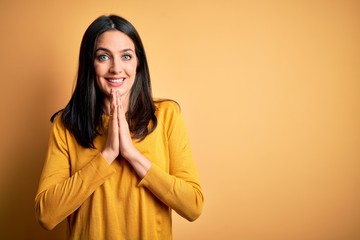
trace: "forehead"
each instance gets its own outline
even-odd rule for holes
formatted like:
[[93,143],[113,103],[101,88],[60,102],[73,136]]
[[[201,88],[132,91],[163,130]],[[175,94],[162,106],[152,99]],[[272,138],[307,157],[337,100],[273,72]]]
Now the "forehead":
[[135,50],[135,47],[133,41],[125,34],[124,33],[117,30],[110,30],[101,34],[98,39],[96,44],[96,48],[105,48],[107,49],[117,51],[115,50],[131,49]]

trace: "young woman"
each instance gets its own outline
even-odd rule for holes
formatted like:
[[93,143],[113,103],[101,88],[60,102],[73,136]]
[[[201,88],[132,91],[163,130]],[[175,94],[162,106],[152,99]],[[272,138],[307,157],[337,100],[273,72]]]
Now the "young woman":
[[193,221],[201,214],[203,203],[203,196],[184,123],[178,106],[173,100],[154,101],[152,97],[150,79],[146,55],[140,38],[134,26],[123,18],[114,15],[98,17],[87,29],[81,43],[77,81],[73,95],[65,108],[52,117],[53,126],[49,141],[48,151],[35,200],[37,218],[44,228],[51,229],[64,220],[68,220],[68,239],[137,239],[161,240],[172,239],[171,222],[171,211],[174,210],[189,221]]

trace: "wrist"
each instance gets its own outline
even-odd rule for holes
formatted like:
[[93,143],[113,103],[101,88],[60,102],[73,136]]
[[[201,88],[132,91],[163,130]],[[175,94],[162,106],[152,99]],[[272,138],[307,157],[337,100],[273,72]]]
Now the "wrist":
[[139,157],[140,152],[134,147],[130,148],[132,149],[128,149],[125,151],[121,152],[122,157],[128,161],[130,162],[133,161]]
[[100,152],[103,157],[104,158],[106,159],[109,164],[110,164],[115,160],[117,156],[113,156],[115,155],[110,151],[107,151],[105,148],[104,150]]
[[151,166],[151,162],[141,153],[136,149],[135,150],[133,153],[128,156],[123,156],[132,166],[137,174],[141,179],[146,175],[149,170]]

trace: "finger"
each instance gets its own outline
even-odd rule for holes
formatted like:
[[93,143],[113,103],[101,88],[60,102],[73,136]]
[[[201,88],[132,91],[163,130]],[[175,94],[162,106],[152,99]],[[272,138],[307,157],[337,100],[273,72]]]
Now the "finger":
[[[117,116],[116,115],[114,111],[116,110],[116,92],[113,91],[113,89],[111,89],[111,96],[110,111],[110,116],[115,117],[113,116]],[[113,117],[112,119],[114,119]]]
[[119,95],[120,95],[118,91],[117,90],[115,96],[116,100],[116,104],[117,108],[119,107],[120,103]]
[[118,91],[117,90],[114,94],[115,107],[117,111],[117,117],[119,118],[121,115],[120,107],[121,105],[120,99],[119,97],[120,95]]
[[109,113],[110,117],[113,115],[113,109],[114,111],[113,106],[113,90],[111,87],[110,94],[110,98],[111,96],[110,101],[110,115]]
[[119,115],[121,116],[125,116],[125,114],[123,106],[121,97],[120,92],[117,97],[118,105]]

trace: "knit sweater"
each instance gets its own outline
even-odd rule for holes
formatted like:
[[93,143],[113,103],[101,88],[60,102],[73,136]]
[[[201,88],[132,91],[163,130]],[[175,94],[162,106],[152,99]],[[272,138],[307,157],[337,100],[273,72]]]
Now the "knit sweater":
[[94,141],[95,149],[85,148],[79,145],[74,137],[64,126],[61,121],[61,117],[57,116],[54,122],[49,141],[48,150],[35,201],[36,216],[43,227],[50,230],[67,218],[68,223],[68,239],[91,240],[115,240],[119,239],[134,240],[161,240],[172,239],[172,226],[171,215],[172,209],[191,222],[201,214],[203,203],[203,197],[195,164],[192,154],[184,122],[177,104],[171,101],[164,101],[156,104],[157,108],[156,115],[158,122],[157,128],[142,141],[132,140],[135,146],[152,164],[146,175],[141,180],[129,163],[124,159],[116,159],[111,165],[104,159],[100,152],[104,147],[106,140],[109,117],[104,115],[104,134],[97,136]]

